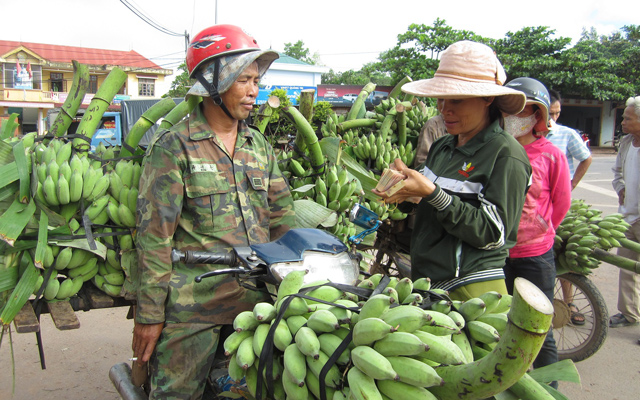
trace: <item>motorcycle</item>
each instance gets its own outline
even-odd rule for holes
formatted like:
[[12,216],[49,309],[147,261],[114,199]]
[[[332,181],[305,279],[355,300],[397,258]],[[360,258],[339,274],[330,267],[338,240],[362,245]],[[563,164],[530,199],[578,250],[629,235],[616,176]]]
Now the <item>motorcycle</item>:
[[[297,270],[308,270],[304,280],[304,284],[329,279],[333,284],[355,285],[360,273],[359,265],[362,257],[356,250],[356,245],[362,242],[364,237],[376,231],[381,223],[376,214],[357,203],[350,212],[349,219],[364,230],[348,238],[351,246],[346,245],[335,236],[323,230],[310,228],[291,229],[280,238],[272,242],[241,247],[236,247],[230,252],[180,251],[172,250],[172,261],[190,264],[208,264],[225,265],[231,267],[213,270],[196,277],[196,283],[212,276],[232,274],[246,287],[250,282],[259,282],[276,287],[288,273]],[[140,400],[147,399],[148,395],[143,388],[146,371],[136,370],[137,364],[134,360],[133,367],[126,363],[115,364],[110,370],[109,377],[123,400]],[[231,385],[226,366],[227,360],[220,344],[206,386],[204,399],[213,399],[220,398],[218,394],[227,391]],[[224,339],[233,332],[233,327],[229,325],[221,329],[219,344],[223,343]]]

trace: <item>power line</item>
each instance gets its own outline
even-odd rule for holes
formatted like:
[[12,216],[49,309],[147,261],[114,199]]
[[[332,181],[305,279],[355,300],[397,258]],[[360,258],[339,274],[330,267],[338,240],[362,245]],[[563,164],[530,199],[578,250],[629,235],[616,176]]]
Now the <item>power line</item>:
[[137,16],[145,22],[154,28],[166,34],[173,36],[182,37],[186,36],[186,33],[184,34],[173,32],[161,26],[131,4],[130,4],[128,0],[119,0],[124,5]]

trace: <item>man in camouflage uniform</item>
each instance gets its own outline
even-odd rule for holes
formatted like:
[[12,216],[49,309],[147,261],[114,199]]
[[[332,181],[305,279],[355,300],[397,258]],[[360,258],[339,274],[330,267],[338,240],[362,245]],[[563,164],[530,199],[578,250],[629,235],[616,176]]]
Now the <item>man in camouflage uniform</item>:
[[200,399],[215,354],[221,324],[230,324],[239,312],[252,309],[256,302],[266,300],[265,293],[241,288],[233,277],[226,275],[208,278],[199,283],[194,282],[194,277],[212,269],[226,266],[172,264],[170,254],[172,247],[182,250],[228,251],[234,246],[245,246],[275,240],[293,226],[295,217],[289,188],[279,169],[272,149],[262,134],[241,122],[248,117],[257,96],[259,78],[277,57],[277,53],[259,50],[253,39],[235,26],[218,25],[202,31],[190,45],[187,55],[189,72],[200,81],[186,95],[203,96],[203,101],[188,118],[167,131],[159,132],[147,149],[140,185],[136,241],[139,257],[139,282],[133,344],[134,355],[140,363],[149,362],[152,399],[169,398]]

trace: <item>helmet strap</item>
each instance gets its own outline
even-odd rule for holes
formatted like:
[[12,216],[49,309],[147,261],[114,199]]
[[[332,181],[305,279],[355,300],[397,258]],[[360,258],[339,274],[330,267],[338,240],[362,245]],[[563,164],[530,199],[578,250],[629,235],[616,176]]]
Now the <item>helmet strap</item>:
[[219,62],[220,61],[216,60],[214,68],[214,72],[212,81],[213,83],[208,82],[204,77],[204,75],[199,71],[195,74],[195,78],[202,84],[209,94],[212,100],[216,105],[220,106],[225,113],[229,118],[234,119],[234,118],[230,113],[223,101],[220,94],[217,89],[217,84],[219,77]]

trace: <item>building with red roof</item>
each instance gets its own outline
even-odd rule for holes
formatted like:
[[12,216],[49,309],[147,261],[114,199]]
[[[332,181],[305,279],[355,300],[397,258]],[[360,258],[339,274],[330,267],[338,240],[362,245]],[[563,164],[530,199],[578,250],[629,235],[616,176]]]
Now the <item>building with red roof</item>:
[[110,71],[116,67],[127,73],[127,80],[112,102],[110,108],[119,109],[118,102],[123,99],[148,99],[160,97],[163,93],[157,93],[156,87],[164,85],[167,76],[173,74],[172,69],[164,69],[135,51],[121,51],[14,41],[0,41],[0,62],[2,66],[2,82],[0,94],[0,118],[16,112],[20,115],[20,124],[25,132],[37,130],[40,134],[45,132],[45,121],[48,110],[61,107],[66,99],[72,83],[74,73],[72,61],[74,60],[89,67],[90,79],[86,95],[81,104],[85,109]]

